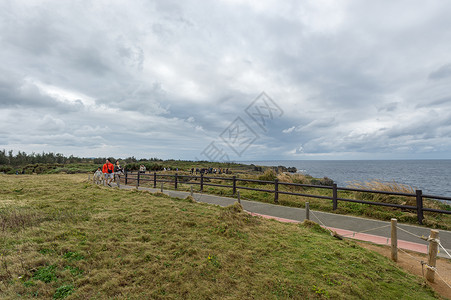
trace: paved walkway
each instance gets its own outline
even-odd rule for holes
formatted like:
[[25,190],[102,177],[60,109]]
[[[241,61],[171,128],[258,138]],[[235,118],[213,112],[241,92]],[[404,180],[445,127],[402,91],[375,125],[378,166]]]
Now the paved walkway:
[[[310,220],[314,221],[345,237],[371,242],[383,245],[390,245],[390,222],[357,217],[310,210]],[[241,204],[245,210],[254,215],[258,215],[267,218],[276,219],[283,222],[302,222],[306,216],[305,209],[299,208],[289,207],[254,201],[241,200]],[[423,253],[427,253],[427,242],[419,238],[419,236],[429,237],[430,232],[429,228],[411,225],[401,224],[398,221],[398,247],[403,249],[415,251]],[[233,204],[238,199],[199,193],[194,193],[193,196],[196,201],[218,205],[223,207]],[[440,242],[447,252],[451,254],[451,231],[439,230]],[[164,190],[164,193],[172,197],[185,198],[191,193],[184,191]],[[147,190],[153,192],[157,192],[161,189],[139,187],[139,190]],[[440,246],[439,256],[450,258],[443,249]],[[121,188],[129,189],[137,187],[121,185]]]

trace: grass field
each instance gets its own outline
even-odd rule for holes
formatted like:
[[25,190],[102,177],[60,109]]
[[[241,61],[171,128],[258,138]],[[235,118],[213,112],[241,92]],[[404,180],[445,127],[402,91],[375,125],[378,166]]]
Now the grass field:
[[46,175],[0,176],[0,299],[32,298],[45,299],[280,299],[437,299],[435,293],[419,278],[405,273],[386,258],[362,248],[350,241],[337,240],[314,224],[294,225],[252,217],[243,212],[238,205],[222,208],[145,192],[111,189],[87,183],[85,175]]

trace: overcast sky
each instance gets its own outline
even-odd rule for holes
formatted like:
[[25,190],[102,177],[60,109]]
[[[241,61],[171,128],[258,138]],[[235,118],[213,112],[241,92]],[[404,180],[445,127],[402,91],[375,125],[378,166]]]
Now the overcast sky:
[[219,0],[211,1],[102,1],[68,1],[2,0],[0,7],[0,149],[30,152],[53,152],[86,157],[100,156],[202,160],[322,159],[392,159],[451,158],[451,1],[298,1]]

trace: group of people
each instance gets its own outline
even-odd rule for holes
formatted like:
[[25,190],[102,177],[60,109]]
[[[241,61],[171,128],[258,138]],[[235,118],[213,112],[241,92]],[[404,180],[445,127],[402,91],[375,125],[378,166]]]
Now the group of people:
[[117,183],[120,181],[120,177],[123,173],[123,169],[120,165],[119,159],[118,161],[117,159],[116,164],[112,164],[108,158],[102,168],[99,167],[95,173],[94,176],[96,182],[99,183],[103,177],[104,181],[105,179],[105,184],[106,184],[111,187],[111,183],[115,180]]
[[228,168],[226,169],[219,168],[219,169],[214,168],[210,167],[211,168],[200,168],[202,169],[196,168],[197,169],[191,168],[191,174],[195,173],[194,172],[194,170],[196,174],[200,173],[201,174],[231,174],[231,172]]
[[[111,187],[111,182],[115,181],[119,184],[120,180],[120,176],[124,174],[124,170],[121,166],[118,159],[115,164],[112,164],[108,158],[104,165],[98,168],[94,175],[94,181],[97,183],[101,183],[104,179],[105,184]],[[204,174],[229,174],[233,173],[228,169],[224,169],[220,168],[218,169],[210,167],[211,168],[191,168],[191,174],[197,173]],[[140,165],[139,170],[140,173],[146,173],[146,168],[144,165]],[[164,168],[164,171],[168,171],[172,169],[169,168]],[[178,171],[178,168],[175,169]]]

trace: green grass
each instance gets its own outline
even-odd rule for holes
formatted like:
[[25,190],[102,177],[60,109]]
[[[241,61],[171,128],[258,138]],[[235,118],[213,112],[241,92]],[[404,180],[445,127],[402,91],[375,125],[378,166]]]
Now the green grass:
[[420,278],[407,274],[386,258],[360,247],[351,241],[335,239],[316,224],[308,223],[302,225],[286,224],[247,215],[238,204],[224,208],[147,192],[110,189],[87,183],[84,175],[48,175],[0,176],[0,212],[8,217],[1,219],[6,225],[0,228],[0,298],[7,299],[254,299],[436,299],[436,295]]

